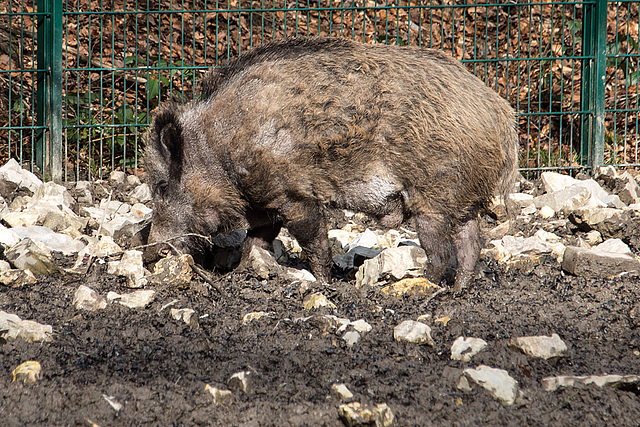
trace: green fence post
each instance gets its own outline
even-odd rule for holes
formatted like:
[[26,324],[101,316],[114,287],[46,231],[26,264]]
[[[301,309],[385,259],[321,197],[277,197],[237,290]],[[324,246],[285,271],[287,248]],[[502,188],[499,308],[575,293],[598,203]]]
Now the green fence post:
[[39,135],[36,145],[35,161],[42,173],[45,180],[62,181],[63,169],[62,112],[62,0],[37,0],[37,10],[45,14],[40,16],[37,28],[37,66],[39,70],[37,88],[37,126],[44,126],[48,129]]
[[585,4],[584,25],[584,55],[594,58],[586,61],[582,73],[582,110],[590,113],[583,116],[582,127],[582,153],[593,173],[604,163],[605,117],[605,90],[606,68],[607,16],[607,0],[597,0],[591,4]]

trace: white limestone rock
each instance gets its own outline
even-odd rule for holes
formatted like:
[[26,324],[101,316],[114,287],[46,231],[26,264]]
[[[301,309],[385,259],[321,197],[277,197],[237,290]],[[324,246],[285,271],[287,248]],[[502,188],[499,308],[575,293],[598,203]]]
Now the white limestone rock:
[[170,315],[174,320],[182,321],[188,325],[191,325],[193,320],[196,319],[192,317],[196,312],[192,309],[187,308],[177,309],[172,308],[170,311]]
[[397,281],[407,277],[416,277],[422,274],[427,264],[427,257],[425,252],[422,248],[414,246],[401,246],[399,247],[386,249],[373,259],[365,261],[356,274],[356,287],[371,285],[381,281]]
[[80,310],[94,311],[106,308],[107,304],[106,299],[98,294],[96,291],[82,284],[76,291],[74,295],[73,304],[75,308]]
[[78,253],[87,246],[80,240],[74,239],[69,235],[61,233],[57,233],[46,227],[40,226],[33,226],[25,227],[19,226],[11,229],[12,232],[21,239],[29,239],[40,243],[50,251],[55,251],[63,253],[65,255],[73,255]]
[[375,405],[363,404],[355,402],[339,405],[338,412],[339,416],[343,422],[348,427],[372,426],[379,427],[392,427],[395,423],[395,417],[388,405],[383,403]]
[[217,405],[221,405],[225,406],[231,404],[235,399],[233,393],[229,390],[220,389],[206,384],[205,387],[205,391],[208,391],[211,395],[213,399],[213,404]]
[[483,349],[487,346],[487,342],[479,338],[467,337],[466,338],[461,336],[456,339],[453,344],[451,348],[451,359],[456,360],[460,360],[466,362],[470,361],[472,357]]
[[59,271],[57,265],[53,262],[51,252],[48,248],[41,243],[27,238],[25,238],[5,252],[5,257],[16,269],[29,270],[35,276],[44,275],[48,276]]
[[432,346],[436,345],[430,335],[431,329],[430,327],[423,323],[411,320],[406,320],[394,328],[394,339],[397,341],[404,341],[419,344],[426,344]]
[[558,335],[554,333],[550,337],[544,336],[521,337],[515,338],[510,341],[510,345],[515,348],[530,356],[546,359],[561,357],[566,353],[568,349],[565,343]]
[[483,250],[483,254],[490,255],[499,262],[505,262],[511,259],[518,258],[537,256],[545,254],[552,254],[561,262],[566,247],[561,242],[561,238],[555,234],[539,229],[532,237],[526,237],[520,236],[516,237],[508,235],[504,236],[501,240],[494,240],[489,243],[494,247]]
[[356,344],[360,340],[361,336],[357,331],[349,331],[344,334],[342,338],[346,343],[348,347],[351,347]]
[[115,292],[108,292],[107,297],[107,302],[116,302],[127,307],[132,308],[142,308],[146,307],[149,303],[153,301],[156,292],[153,290],[140,290],[127,294],[119,294]]
[[567,247],[562,264],[562,269],[574,275],[586,277],[608,278],[627,273],[632,273],[637,274],[640,270],[640,263],[637,258],[633,255],[627,245],[619,239],[610,239],[590,249],[571,246]]
[[115,269],[114,274],[130,278],[127,285],[132,288],[139,288],[144,286],[148,282],[145,278],[145,270],[143,262],[143,252],[136,250],[128,250],[123,253],[121,260],[117,263],[117,267]]
[[15,159],[12,158],[0,168],[0,195],[7,197],[18,188],[24,188],[33,193],[44,183],[39,178],[32,173],[22,168]]
[[367,228],[364,232],[358,235],[348,244],[346,248],[347,253],[351,249],[356,248],[354,247],[361,246],[367,248],[372,248],[376,247],[378,243],[378,239],[376,233],[371,230]]
[[603,375],[581,376],[575,376],[567,375],[569,376],[547,377],[542,380],[542,386],[545,391],[554,391],[561,388],[573,387],[577,385],[586,385],[593,384],[599,387],[611,386],[617,388],[633,386],[637,389],[640,384],[640,375]]
[[342,400],[348,400],[353,398],[353,393],[349,390],[345,384],[339,383],[341,384],[333,384],[331,387],[331,393],[336,397]]
[[332,309],[336,309],[336,305],[331,302],[321,293],[315,293],[306,297],[303,302],[303,308],[306,310],[310,310],[317,309],[322,307],[326,307]]
[[464,374],[467,378],[489,391],[496,399],[504,404],[510,405],[515,402],[518,392],[518,385],[517,381],[510,377],[507,371],[490,367],[485,365],[481,365],[474,369],[465,369]]
[[146,203],[151,201],[152,197],[151,189],[148,184],[144,183],[135,187],[135,189],[128,195],[133,199],[138,201],[138,203]]
[[1,311],[0,312],[0,337],[8,341],[9,340],[21,339],[30,342],[48,342],[52,340],[53,329],[51,325],[46,325],[30,320],[22,320],[19,316]]

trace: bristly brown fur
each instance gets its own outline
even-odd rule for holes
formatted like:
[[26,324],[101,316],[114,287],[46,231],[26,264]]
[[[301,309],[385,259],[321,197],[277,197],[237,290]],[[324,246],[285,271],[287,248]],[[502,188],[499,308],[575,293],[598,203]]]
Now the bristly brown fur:
[[[281,225],[298,230],[297,239],[304,241],[314,273],[326,278],[329,266],[323,211],[326,206],[341,207],[368,213],[388,225],[409,217],[415,217],[421,242],[434,264],[432,276],[436,281],[454,245],[467,278],[480,250],[475,219],[496,193],[506,198],[516,173],[518,142],[513,108],[457,62],[441,52],[429,49],[360,44],[346,39],[287,39],[253,49],[223,69],[210,71],[203,80],[203,100],[184,106],[171,106],[161,112],[151,130],[146,153],[152,187],[168,177],[180,162],[180,177],[169,185],[178,195],[164,194],[163,199],[188,206],[174,209],[175,224],[153,223],[157,229],[215,228],[219,231],[233,226],[243,215],[254,239],[265,238]],[[162,134],[175,144],[163,143]]]

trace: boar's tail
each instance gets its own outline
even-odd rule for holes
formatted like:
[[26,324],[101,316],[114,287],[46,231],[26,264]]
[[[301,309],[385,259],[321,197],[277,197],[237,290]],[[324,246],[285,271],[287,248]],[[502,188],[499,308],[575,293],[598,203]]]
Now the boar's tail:
[[507,121],[508,124],[501,134],[502,142],[502,150],[505,156],[504,167],[497,187],[498,195],[505,207],[507,212],[507,218],[511,221],[514,217],[516,212],[514,204],[510,201],[509,194],[514,191],[516,180],[518,176],[518,160],[519,140],[516,125],[515,116],[511,114],[512,120]]

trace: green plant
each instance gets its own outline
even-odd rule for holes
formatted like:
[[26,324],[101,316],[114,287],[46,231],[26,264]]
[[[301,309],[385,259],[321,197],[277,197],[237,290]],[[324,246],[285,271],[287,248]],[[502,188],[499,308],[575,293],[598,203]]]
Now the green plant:
[[[637,66],[637,56],[635,65],[632,59],[633,57],[628,55],[637,55],[640,51],[638,41],[629,35],[622,33],[616,35],[613,41],[609,42],[606,47],[606,53],[607,57],[606,62],[606,67],[613,67],[622,72],[625,79],[625,83],[627,87],[637,85],[640,80],[640,70]],[[609,81],[615,77],[615,74],[610,74]]]

